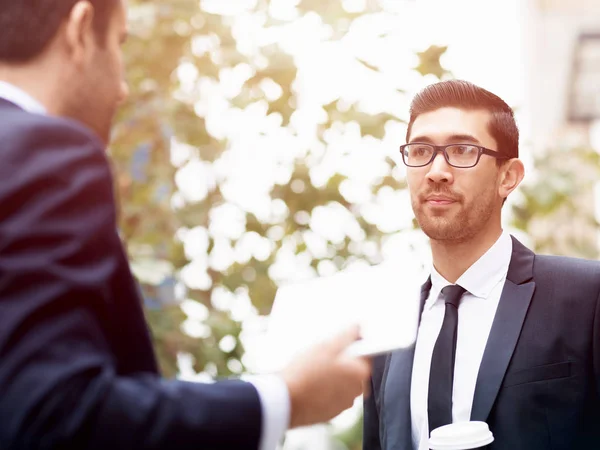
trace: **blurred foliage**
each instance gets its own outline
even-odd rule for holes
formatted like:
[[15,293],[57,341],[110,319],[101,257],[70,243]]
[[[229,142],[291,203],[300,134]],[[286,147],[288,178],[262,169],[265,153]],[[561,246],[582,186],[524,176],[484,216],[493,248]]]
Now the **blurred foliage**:
[[585,147],[577,148],[560,148],[550,149],[534,158],[534,165],[537,171],[525,177],[525,182],[519,190],[521,197],[513,207],[513,226],[524,231],[531,238],[535,251],[540,253],[561,255],[595,259],[599,257],[597,242],[600,230],[600,225],[596,219],[594,209],[594,188],[600,179],[600,156],[595,150]]
[[362,450],[363,428],[363,416],[361,413],[359,420],[353,425],[347,429],[335,435],[335,438],[345,446],[349,450]]
[[435,75],[438,79],[442,79],[445,75],[450,73],[442,65],[440,59],[442,55],[446,52],[448,47],[444,46],[437,46],[433,45],[424,51],[416,53],[419,59],[419,64],[415,69],[423,75],[431,74]]
[[[348,104],[337,97],[320,108],[325,115],[293,161],[288,178],[273,183],[268,195],[273,210],[284,204],[283,213],[267,218],[238,204],[227,195],[227,175],[217,174],[217,167],[227,167],[232,144],[230,134],[211,131],[210,116],[199,105],[208,83],[216,86],[234,71],[250,68],[250,74],[235,94],[225,97],[227,110],[245,111],[262,102],[268,102],[267,116],[279,121],[279,127],[302,142],[299,131],[290,124],[301,100],[296,84],[298,76],[297,59],[276,42],[261,43],[254,52],[242,51],[246,37],[239,29],[238,17],[214,12],[215,1],[181,0],[129,1],[130,37],[124,51],[131,94],[117,118],[110,152],[115,165],[121,232],[126,242],[132,266],[143,288],[147,314],[161,368],[167,378],[178,375],[180,354],[191,355],[195,372],[206,372],[213,376],[236,375],[243,371],[242,321],[217,297],[225,292],[241,301],[249,296],[254,315],[268,315],[281,276],[273,276],[272,268],[278,257],[291,246],[296,256],[309,259],[308,268],[315,277],[324,261],[338,270],[357,260],[377,262],[384,232],[363,216],[362,206],[342,195],[340,187],[348,177],[339,173],[329,177],[324,183],[314,183],[314,164],[325,159],[332,130],[358,125],[360,138],[383,139],[389,124],[403,121],[388,111],[366,111],[357,100]],[[341,41],[361,14],[344,11],[341,0],[324,1],[304,0],[297,2],[294,17],[284,19],[270,14],[271,1],[257,0],[244,12],[246,18],[261,21],[264,28],[275,29],[303,18],[318,18],[330,32],[330,41]],[[350,212],[361,232],[339,240],[325,239],[325,252],[316,252],[307,240],[311,237],[310,221],[315,209],[340,207]],[[183,196],[176,176],[189,165],[202,163],[215,178],[205,182],[206,195]],[[237,237],[223,238],[212,225],[214,212],[226,205],[243,212],[244,231]],[[254,251],[249,258],[233,258],[226,269],[213,261],[224,246],[235,250],[242,239],[259,238],[269,243],[267,254]],[[406,188],[403,177],[393,171],[394,163],[387,157],[382,163],[382,173],[369,185],[371,200],[384,188],[398,190]],[[192,259],[185,240],[186,233],[199,230],[207,236],[206,269],[189,266]],[[441,76],[445,73],[438,61],[445,48],[433,47],[420,55],[419,73]],[[205,319],[196,321],[195,332],[183,332],[192,320],[181,307],[181,300],[194,303]],[[360,431],[354,428],[341,438],[351,450],[360,447]],[[356,64],[376,75],[378,67],[356,56]],[[182,274],[188,268],[193,278],[209,280],[204,283],[185,283]],[[278,96],[266,96],[264,80],[281,91]],[[184,147],[188,154],[174,158],[174,146]],[[377,11],[376,2],[369,2],[362,14]],[[368,250],[357,241],[375,245],[377,251]],[[258,138],[271,131],[256,130]]]

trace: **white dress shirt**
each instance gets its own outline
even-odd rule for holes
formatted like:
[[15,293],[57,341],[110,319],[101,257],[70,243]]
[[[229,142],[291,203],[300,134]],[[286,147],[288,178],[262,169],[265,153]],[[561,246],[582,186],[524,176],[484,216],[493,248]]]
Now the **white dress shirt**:
[[[275,449],[289,426],[290,416],[290,400],[287,386],[281,377],[274,375],[264,375],[247,378],[249,382],[256,388],[260,399],[262,414],[262,426],[259,450],[271,450]],[[26,92],[9,83],[0,81],[0,97],[16,105],[29,112],[39,114],[46,114],[46,109],[41,103]]]
[[0,97],[14,104],[31,113],[44,114],[46,113],[46,109],[40,102],[24,91],[11,84],[0,80]]
[[[512,252],[512,241],[509,233],[503,232],[495,244],[455,282],[467,290],[459,304],[456,355],[454,372],[452,416],[454,422],[469,421],[478,372],[505,281]],[[445,304],[440,293],[445,286],[452,284],[445,279],[432,267],[431,274],[432,286],[421,317],[416,344],[412,374],[410,398],[413,448],[420,450],[428,450],[428,394],[431,359],[434,346],[442,326],[445,310]]]

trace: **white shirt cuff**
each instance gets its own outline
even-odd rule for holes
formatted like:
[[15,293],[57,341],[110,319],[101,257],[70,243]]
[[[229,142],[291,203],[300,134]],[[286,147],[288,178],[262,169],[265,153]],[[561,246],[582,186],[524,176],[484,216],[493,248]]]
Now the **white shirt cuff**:
[[273,450],[277,448],[289,426],[290,418],[290,401],[288,388],[284,381],[280,376],[274,375],[262,375],[258,376],[245,376],[244,379],[252,384],[256,389],[260,398],[262,413],[262,423],[261,436],[259,446],[259,450]]

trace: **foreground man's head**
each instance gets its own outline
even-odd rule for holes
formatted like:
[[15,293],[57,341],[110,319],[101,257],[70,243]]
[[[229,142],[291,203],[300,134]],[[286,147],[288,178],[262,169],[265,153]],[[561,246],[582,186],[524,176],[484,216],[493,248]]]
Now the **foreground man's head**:
[[123,66],[121,46],[127,35],[125,0],[90,0],[86,1],[68,0],[0,0],[0,79],[22,88],[39,100],[51,114],[69,117],[78,120],[93,129],[106,143],[109,139],[112,120],[119,104],[127,95],[127,87],[123,77]]

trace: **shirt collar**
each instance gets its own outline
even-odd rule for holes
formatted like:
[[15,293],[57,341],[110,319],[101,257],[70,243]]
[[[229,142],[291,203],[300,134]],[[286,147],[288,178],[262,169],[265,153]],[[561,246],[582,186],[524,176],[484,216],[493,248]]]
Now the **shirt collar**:
[[[484,299],[488,297],[493,289],[500,281],[506,277],[512,253],[512,240],[509,234],[504,231],[491,248],[463,273],[456,283],[464,288],[471,294],[476,297]],[[431,271],[432,291],[439,293],[446,286],[452,284],[443,277],[432,265]],[[427,302],[430,308],[437,300],[437,295],[434,297],[430,296],[431,302]]]
[[9,83],[0,80],[0,98],[4,99],[20,107],[26,111],[32,113],[43,114],[47,114],[46,108],[37,100],[21,89]]

